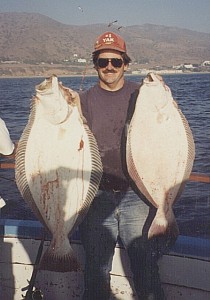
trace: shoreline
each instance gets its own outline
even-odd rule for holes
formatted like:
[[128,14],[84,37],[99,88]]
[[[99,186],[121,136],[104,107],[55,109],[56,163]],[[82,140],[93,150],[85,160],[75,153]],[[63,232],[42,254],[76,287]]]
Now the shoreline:
[[[49,77],[53,75],[55,75],[59,78],[68,78],[66,77],[73,78],[94,77],[98,77],[98,75],[96,74],[88,74],[82,75],[84,74],[78,75],[80,74],[71,74],[67,75],[59,74],[52,73],[51,75],[48,74],[44,75],[8,75],[0,76],[0,80],[3,79],[20,79],[33,78],[37,78],[44,79]],[[210,72],[184,72],[180,73],[174,72],[162,72],[162,74],[159,70],[159,72],[153,72],[162,76],[167,75],[167,76],[174,75],[195,75],[202,74],[202,75],[206,74],[210,74]],[[148,70],[148,73],[144,72],[146,73],[133,74],[131,73],[125,74],[125,76],[130,77],[146,76],[149,73],[153,71]]]
[[[98,76],[97,72],[92,65],[88,64],[80,65],[67,65],[55,64],[51,65],[47,64],[33,64],[29,65],[24,63],[16,64],[9,63],[7,64],[0,64],[0,79],[3,78],[48,78],[54,74],[58,77],[62,78],[63,77],[93,77]],[[193,69],[179,70],[174,69],[165,67],[165,68],[157,70],[151,66],[139,65],[135,65],[135,66],[131,64],[128,69],[125,73],[126,76],[145,76],[151,72],[162,75],[162,76],[167,75],[171,75],[178,74],[176,75],[185,74],[203,74],[210,73],[210,68],[203,69],[194,71]]]

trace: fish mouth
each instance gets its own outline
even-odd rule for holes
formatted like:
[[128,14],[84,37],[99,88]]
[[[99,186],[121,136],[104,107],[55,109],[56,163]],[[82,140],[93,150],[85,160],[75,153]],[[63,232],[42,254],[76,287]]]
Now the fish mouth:
[[51,90],[53,86],[57,84],[58,83],[58,79],[56,75],[53,75],[47,78],[42,82],[38,85],[35,86],[36,93],[37,92],[41,94],[47,94],[49,90]]
[[46,120],[52,124],[60,124],[66,122],[70,116],[72,111],[72,105],[71,101],[72,97],[71,92],[69,89],[63,87],[62,83],[58,82],[58,78],[55,74],[50,77],[45,79],[45,80],[35,87],[36,93],[36,97],[40,102],[43,110],[43,114]]
[[61,82],[58,82],[58,78],[57,75],[52,75],[44,80],[43,82],[38,85],[35,86],[35,89],[38,94],[43,95],[47,95],[53,93],[53,89],[54,90],[58,89],[61,93],[67,102],[69,104],[74,106],[75,104],[73,100],[74,96],[72,95],[72,91],[68,88],[64,87]]

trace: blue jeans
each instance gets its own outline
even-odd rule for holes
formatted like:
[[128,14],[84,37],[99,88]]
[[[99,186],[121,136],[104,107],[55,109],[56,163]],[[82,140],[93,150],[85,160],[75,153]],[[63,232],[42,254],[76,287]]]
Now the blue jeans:
[[[94,200],[85,219],[80,226],[81,239],[86,253],[85,278],[85,291],[83,299],[88,300],[108,300],[111,294],[110,287],[110,272],[112,268],[112,262],[115,248],[118,238],[120,240],[127,251],[130,261],[130,265],[133,275],[133,281],[139,299],[146,299],[146,295],[155,289],[160,289],[160,283],[157,264],[157,260],[159,256],[159,252],[157,246],[156,240],[147,240],[147,232],[155,214],[155,209],[152,209],[141,200],[134,191],[130,190],[126,192],[100,191],[100,190]],[[157,299],[164,299],[162,298],[154,298]]]

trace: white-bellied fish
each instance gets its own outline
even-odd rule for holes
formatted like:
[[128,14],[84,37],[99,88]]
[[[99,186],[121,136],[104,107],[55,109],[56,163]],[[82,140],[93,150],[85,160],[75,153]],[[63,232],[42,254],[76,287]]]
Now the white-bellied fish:
[[186,119],[174,100],[169,87],[165,84],[160,76],[150,73],[143,81],[139,91],[129,125],[127,129],[126,156],[127,171],[130,177],[133,181],[140,192],[157,210],[155,217],[149,229],[148,234],[149,239],[150,237],[167,234],[176,238],[179,232],[173,211],[173,205],[180,196],[189,177],[192,169],[195,156],[195,146],[191,130]]
[[102,165],[96,141],[93,135],[86,124],[81,112],[79,95],[73,91],[63,86],[58,80],[56,76],[52,76],[48,79],[45,79],[41,84],[36,86],[36,94],[32,100],[31,110],[28,123],[25,128],[19,141],[16,153],[16,181],[18,188],[24,199],[29,205],[36,216],[43,224],[48,231],[52,234],[52,239],[50,245],[42,257],[40,264],[41,269],[64,272],[72,271],[76,271],[80,269],[80,265],[74,254],[69,242],[69,238],[83,219],[98,189],[102,173]]

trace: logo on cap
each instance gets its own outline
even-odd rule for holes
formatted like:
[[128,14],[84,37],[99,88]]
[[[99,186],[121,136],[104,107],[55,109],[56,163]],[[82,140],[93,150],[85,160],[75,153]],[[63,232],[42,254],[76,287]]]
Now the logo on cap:
[[115,42],[114,37],[112,37],[111,33],[106,35],[105,34],[105,38],[103,38],[104,43],[106,44],[110,44]]
[[98,37],[98,38],[95,44],[95,51],[97,51],[105,49],[112,49],[117,50],[122,52],[126,52],[126,48],[124,40],[119,36],[118,36],[111,32],[107,32]]

